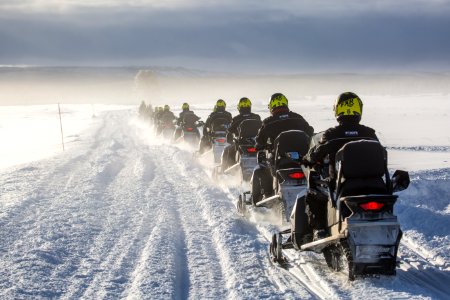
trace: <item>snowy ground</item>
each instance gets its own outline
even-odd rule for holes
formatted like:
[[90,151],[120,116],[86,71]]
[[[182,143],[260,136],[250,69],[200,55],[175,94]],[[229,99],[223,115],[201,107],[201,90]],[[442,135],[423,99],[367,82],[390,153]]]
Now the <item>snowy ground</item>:
[[[268,259],[268,235],[274,227],[264,223],[256,224],[238,216],[234,205],[239,187],[224,180],[218,185],[210,179],[210,169],[192,156],[192,150],[171,145],[153,136],[151,129],[136,118],[137,107],[62,105],[66,152],[62,152],[57,106],[0,107],[0,137],[2,141],[0,172],[0,263],[0,299],[26,298],[99,299],[105,298],[156,299],[253,299],[257,298],[286,299],[446,299],[450,293],[450,139],[448,119],[450,112],[450,96],[420,95],[416,97],[365,97],[364,123],[377,129],[377,134],[390,151],[390,169],[403,168],[411,172],[412,184],[400,196],[396,209],[404,234],[400,249],[400,264],[396,277],[367,278],[350,282],[342,275],[329,271],[322,256],[309,253],[288,253],[297,266],[291,274],[273,266]],[[292,109],[299,112],[319,131],[335,124],[330,109],[333,97],[291,100]],[[194,109],[204,117],[208,114],[209,105],[193,104]],[[267,115],[264,105],[256,104],[255,110]]]

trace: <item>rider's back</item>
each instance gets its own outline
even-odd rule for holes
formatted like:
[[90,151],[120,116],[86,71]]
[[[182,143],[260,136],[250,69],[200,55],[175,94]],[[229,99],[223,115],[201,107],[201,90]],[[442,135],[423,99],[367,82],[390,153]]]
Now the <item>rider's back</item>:
[[300,130],[304,132],[309,136],[312,136],[314,130],[301,115],[298,114],[287,109],[285,109],[263,120],[263,123],[256,138],[257,146],[259,150],[265,147],[267,143],[273,143],[277,136],[282,132],[290,130]]

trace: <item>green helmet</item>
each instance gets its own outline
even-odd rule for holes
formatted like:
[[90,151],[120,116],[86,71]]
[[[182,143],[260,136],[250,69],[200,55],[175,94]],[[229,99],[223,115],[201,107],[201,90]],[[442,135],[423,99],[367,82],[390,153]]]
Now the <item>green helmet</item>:
[[190,108],[188,103],[183,103],[182,106],[182,110],[184,111],[188,111],[189,109]]
[[242,110],[240,109],[242,108],[246,108],[251,109],[251,107],[252,103],[251,103],[250,99],[249,99],[245,97],[244,97],[240,99],[238,104],[237,107],[238,111]]
[[271,113],[272,112],[274,108],[281,107],[288,107],[288,101],[286,97],[282,94],[280,93],[272,94],[268,107]]
[[169,105],[164,105],[164,109],[162,110],[166,111],[170,111],[170,109]]

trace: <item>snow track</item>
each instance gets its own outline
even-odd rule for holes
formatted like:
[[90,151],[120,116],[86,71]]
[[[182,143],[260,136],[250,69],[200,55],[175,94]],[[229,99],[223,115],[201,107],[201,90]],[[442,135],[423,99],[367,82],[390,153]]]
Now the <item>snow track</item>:
[[[398,298],[424,299],[428,298],[445,299],[448,294],[449,270],[446,252],[448,236],[445,229],[429,241],[422,236],[429,236],[427,230],[420,231],[413,220],[407,222],[412,214],[440,211],[435,217],[448,218],[448,202],[442,200],[433,207],[416,205],[423,196],[423,187],[413,188],[410,193],[413,200],[400,203],[400,217],[405,225],[405,236],[400,251],[401,265],[395,278],[386,277],[372,278],[350,282],[342,274],[329,271],[322,256],[311,253],[286,252],[293,265],[285,271],[273,265],[268,258],[268,239],[275,228],[271,226],[257,225],[238,216],[234,206],[237,190],[222,183],[218,186],[209,177],[210,170],[193,158],[191,152],[172,145],[168,145],[153,137],[149,128],[134,120],[134,111],[108,111],[98,117],[90,131],[82,133],[70,150],[56,157],[8,169],[0,174],[2,192],[0,196],[0,263],[0,299],[42,299],[47,298],[70,299],[250,299],[258,298],[279,299],[353,299],[364,297],[381,299]],[[417,244],[417,238],[427,240]],[[431,251],[427,245],[437,246]]]

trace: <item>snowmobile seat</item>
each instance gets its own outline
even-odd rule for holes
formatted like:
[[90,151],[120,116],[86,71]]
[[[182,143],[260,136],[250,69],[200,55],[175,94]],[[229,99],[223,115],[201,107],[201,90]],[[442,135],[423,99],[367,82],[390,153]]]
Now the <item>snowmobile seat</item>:
[[[239,124],[238,129],[238,142],[241,143],[255,138],[262,124],[263,123],[259,120],[253,119],[246,119],[248,120],[244,120]],[[253,140],[252,145],[254,142]]]
[[384,176],[388,181],[387,160],[387,152],[378,141],[364,140],[347,142],[336,154],[335,159],[338,171],[337,178],[337,194],[341,196],[351,196],[367,194],[388,194],[388,185],[383,178]]
[[229,121],[227,119],[223,118],[216,118],[218,119],[214,119],[211,123],[211,135],[214,136],[225,136],[226,132],[227,129],[229,125]]
[[275,169],[280,169],[300,167],[302,159],[308,151],[310,141],[310,137],[304,132],[300,130],[289,130],[283,132],[278,135],[274,142],[274,161]]
[[329,164],[323,164],[321,170],[321,175],[325,178],[329,176],[333,179],[336,178],[336,163],[335,157],[336,159],[336,154],[342,147],[348,143],[353,141],[366,140],[374,140],[370,138],[352,137],[338,138],[328,141],[324,145],[320,145],[319,141],[320,141],[322,134],[320,133],[316,135],[311,139],[312,142],[310,146],[310,149],[314,147],[327,147],[329,153],[334,153],[334,155],[328,155],[329,160]]

